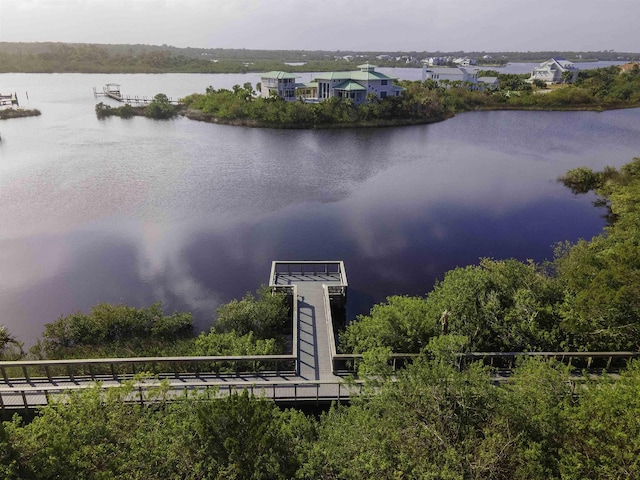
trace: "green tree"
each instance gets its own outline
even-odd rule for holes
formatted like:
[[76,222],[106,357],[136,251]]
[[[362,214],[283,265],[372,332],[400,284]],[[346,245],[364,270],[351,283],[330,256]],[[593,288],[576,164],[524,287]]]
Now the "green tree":
[[[610,224],[603,233],[589,241],[580,241],[574,245],[564,245],[557,249],[554,265],[564,293],[564,299],[561,311],[563,328],[573,336],[573,343],[579,348],[590,350],[637,350],[640,346],[640,303],[640,227],[640,158],[635,158],[632,162],[624,166],[618,171],[609,167],[601,172],[591,173],[585,168],[577,178],[582,179],[575,188],[573,182],[565,182],[575,191],[587,191],[594,188],[599,198],[598,204],[608,206]],[[569,179],[575,179],[576,175],[570,175]]]
[[640,409],[640,362],[635,361],[622,373],[617,380],[605,376],[589,382],[581,394],[579,404],[567,413],[565,423],[567,429],[560,456],[560,470],[562,477],[567,479],[582,478],[612,479],[633,478],[640,478]]
[[559,478],[559,459],[566,436],[567,423],[566,416],[573,406],[574,391],[570,379],[569,368],[559,362],[534,359],[521,361],[510,378],[497,392],[499,400],[491,435],[509,439],[510,445],[507,468],[511,478],[525,480]]
[[178,110],[176,106],[172,105],[169,99],[165,94],[158,93],[145,109],[145,116],[155,119],[167,119],[171,118],[177,114]]
[[[298,446],[309,430],[303,415],[293,412],[283,413],[273,403],[249,396],[245,389],[241,394],[234,394],[216,401],[195,404],[196,431],[200,441],[209,457],[215,462],[217,473],[216,478],[228,478],[253,480],[266,479],[289,479],[294,477],[298,467]],[[292,429],[290,423],[295,423]]]
[[272,338],[289,330],[291,326],[290,311],[286,295],[280,292],[272,292],[267,286],[261,286],[257,292],[257,297],[248,292],[241,300],[233,300],[219,307],[216,323],[216,329],[221,333],[234,331],[239,335],[245,335],[251,332],[259,339]]
[[143,352],[149,355],[153,354],[152,349],[166,349],[183,340],[192,338],[193,332],[192,314],[182,313],[175,313],[169,316],[163,314],[162,306],[160,302],[146,308],[136,308],[123,305],[97,304],[88,314],[79,312],[60,318],[54,322],[46,324],[42,338],[30,351],[39,358],[65,358],[72,357],[121,356],[139,355]]
[[393,352],[419,352],[426,346],[430,338],[439,333],[440,325],[437,318],[429,315],[430,312],[424,299],[419,297],[397,296],[387,297],[385,303],[374,305],[368,316],[360,315],[355,322],[350,323],[347,328],[340,336],[340,345],[343,350],[355,353],[362,353],[377,347],[390,347]]
[[376,390],[376,394],[359,397],[348,407],[334,406],[329,412],[321,416],[318,428],[317,440],[309,446],[310,451],[303,469],[306,478],[338,478],[349,479],[372,478],[440,478],[444,479],[481,478],[492,478],[485,475],[487,471],[498,468],[496,464],[504,460],[497,456],[477,463],[476,452],[485,451],[483,430],[489,425],[495,403],[495,390],[491,385],[487,372],[477,364],[462,372],[445,361],[421,358],[405,370],[401,371],[393,381],[386,382]]
[[19,341],[16,337],[9,332],[5,325],[0,325],[0,360],[16,360],[24,355],[23,348],[23,343]]

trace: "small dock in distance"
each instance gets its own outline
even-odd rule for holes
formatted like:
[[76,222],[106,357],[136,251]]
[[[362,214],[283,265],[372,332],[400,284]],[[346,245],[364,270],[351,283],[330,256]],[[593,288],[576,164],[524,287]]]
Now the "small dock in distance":
[[0,106],[7,106],[11,107],[15,105],[19,106],[18,98],[16,93],[11,94],[7,95],[0,94]]
[[[102,92],[95,87],[93,89],[94,97],[104,96],[125,104],[134,105],[147,105],[153,101],[153,97],[124,95],[121,92],[119,84],[113,83],[108,83],[103,86]],[[180,102],[173,100],[169,97],[169,102],[174,105],[178,105]]]

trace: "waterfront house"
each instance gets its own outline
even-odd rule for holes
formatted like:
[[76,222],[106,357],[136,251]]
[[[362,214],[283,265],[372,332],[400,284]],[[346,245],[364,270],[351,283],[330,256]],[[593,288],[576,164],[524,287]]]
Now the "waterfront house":
[[261,96],[267,98],[274,94],[289,101],[296,99],[296,75],[287,72],[279,71],[270,71],[261,75]]
[[499,87],[499,82],[498,77],[489,76],[477,77],[477,89],[481,91],[491,90],[495,90]]
[[317,96],[318,100],[323,100],[329,98],[335,97],[353,100],[357,105],[365,102],[371,93],[380,99],[393,96],[399,96],[404,89],[393,84],[394,78],[380,72],[375,71],[376,66],[369,64],[358,65],[358,71],[320,73],[314,78],[314,83],[317,83]]
[[262,82],[261,96],[267,97],[278,87],[277,94],[286,100],[294,100],[299,98],[309,102],[320,101],[330,98],[336,97],[344,99],[350,99],[356,104],[365,103],[371,94],[380,99],[393,96],[399,96],[404,89],[393,84],[395,78],[375,71],[376,65],[364,64],[358,66],[359,71],[333,72],[319,73],[310,83],[295,83],[295,76],[284,72],[269,72],[261,76]]
[[468,85],[472,89],[476,89],[478,85],[478,70],[476,69],[464,67],[433,67],[423,66],[422,73],[422,81],[431,80],[440,85],[455,82],[460,82],[461,85]]
[[[564,83],[567,80],[572,83],[576,80],[579,70],[573,63],[565,59],[560,59],[552,58],[542,63],[538,67],[534,68],[528,81],[541,80],[548,84]],[[569,72],[566,75],[569,78],[565,78],[565,72]]]

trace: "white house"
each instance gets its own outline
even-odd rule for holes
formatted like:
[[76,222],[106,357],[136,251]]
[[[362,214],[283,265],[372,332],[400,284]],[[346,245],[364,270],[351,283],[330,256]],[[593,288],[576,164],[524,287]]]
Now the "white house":
[[573,82],[576,80],[579,70],[573,63],[565,59],[561,59],[551,58],[551,59],[542,63],[537,67],[533,69],[531,76],[528,81],[541,80],[548,84],[557,83],[563,83],[565,80],[564,76],[565,72],[570,72],[567,74],[569,82]]
[[477,65],[477,61],[474,59],[472,59],[465,57],[461,58],[455,58],[453,61],[454,64],[460,67],[469,67]]
[[296,84],[295,79],[298,77],[290,73],[281,71],[272,71],[261,74],[261,96],[267,98],[274,94],[287,100],[296,100]]
[[499,82],[498,77],[486,76],[478,77],[477,82],[477,89],[481,91],[490,90],[495,90],[499,87]]
[[432,80],[439,84],[446,80],[450,82],[460,82],[463,84],[470,84],[472,89],[477,88],[478,80],[478,70],[476,69],[463,67],[430,67],[424,66],[422,72],[422,81]]

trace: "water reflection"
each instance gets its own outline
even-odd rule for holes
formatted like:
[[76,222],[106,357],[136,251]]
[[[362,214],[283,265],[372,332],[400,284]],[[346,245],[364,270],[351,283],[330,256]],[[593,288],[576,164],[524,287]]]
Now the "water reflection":
[[[76,94],[60,77],[47,78],[54,91],[69,98],[65,102],[48,98],[42,117],[9,124],[0,162],[0,320],[22,339],[30,342],[40,331],[43,324],[77,310],[85,310],[99,302],[121,302],[143,307],[161,299],[168,310],[190,310],[203,328],[210,323],[217,305],[267,282],[271,260],[345,260],[351,288],[347,315],[352,316],[393,293],[423,294],[451,267],[473,263],[483,256],[543,259],[550,257],[555,242],[593,236],[603,224],[585,197],[574,197],[554,181],[558,175],[575,166],[623,165],[639,152],[640,110],[597,113],[537,112],[490,112],[466,114],[439,124],[396,129],[332,131],[273,131],[205,124],[182,119],[163,123],[143,119],[98,121],[93,113],[93,101]],[[97,82],[90,76],[70,76],[70,86]],[[140,83],[145,75],[127,79]],[[215,83],[187,76],[194,82]]]

